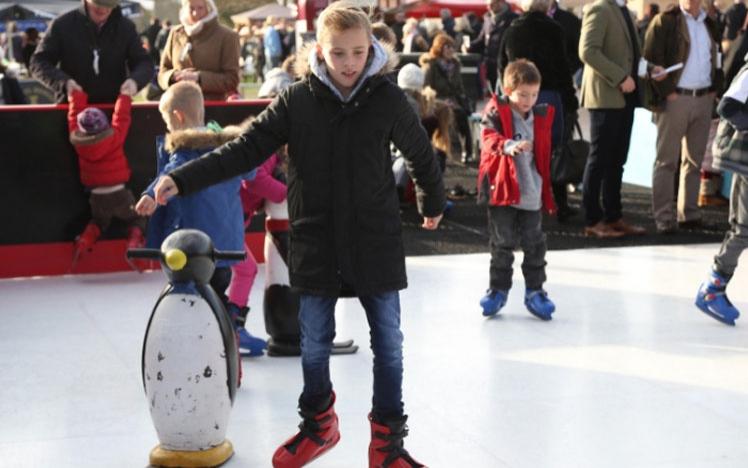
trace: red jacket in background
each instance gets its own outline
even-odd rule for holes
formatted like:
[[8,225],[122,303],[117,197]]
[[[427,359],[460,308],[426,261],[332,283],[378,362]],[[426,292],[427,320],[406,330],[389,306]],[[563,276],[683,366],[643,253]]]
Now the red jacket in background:
[[117,99],[111,121],[111,127],[99,134],[88,135],[78,128],[77,115],[88,106],[88,98],[85,92],[79,91],[73,91],[68,113],[68,123],[71,141],[78,155],[81,183],[89,188],[115,185],[128,182],[131,172],[124,151],[124,144],[131,121],[131,97],[121,94]]
[[[507,100],[494,95],[485,107],[483,115],[482,146],[478,180],[479,198],[495,206],[511,206],[520,202],[520,188],[518,182],[514,157],[503,153],[504,144],[507,140],[511,140],[514,134],[511,108]],[[552,213],[556,210],[551,189],[550,171],[551,151],[551,130],[555,111],[552,105],[541,104],[533,107],[534,123],[533,152],[537,170],[542,180],[542,191],[541,196],[543,207],[547,212]]]

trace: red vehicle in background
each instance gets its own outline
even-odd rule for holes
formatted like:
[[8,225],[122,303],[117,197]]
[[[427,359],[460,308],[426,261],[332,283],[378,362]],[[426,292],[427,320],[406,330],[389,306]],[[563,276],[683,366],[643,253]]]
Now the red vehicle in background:
[[[362,5],[376,6],[385,11],[400,8],[405,11],[406,17],[423,18],[439,18],[441,10],[445,8],[450,10],[453,17],[458,17],[466,13],[472,12],[481,17],[487,10],[486,1],[464,0],[381,0],[369,2],[362,0]],[[298,0],[298,16],[296,26],[296,31],[303,36],[307,33],[314,31],[314,21],[322,10],[329,4],[332,0]]]

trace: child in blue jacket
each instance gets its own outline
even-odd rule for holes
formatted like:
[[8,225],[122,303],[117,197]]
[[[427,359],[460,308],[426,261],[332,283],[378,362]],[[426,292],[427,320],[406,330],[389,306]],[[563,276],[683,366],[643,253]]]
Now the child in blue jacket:
[[[171,199],[167,205],[160,206],[155,203],[154,188],[160,177],[213,149],[237,137],[241,132],[240,127],[228,127],[222,131],[204,125],[204,100],[199,86],[191,82],[181,82],[171,86],[160,99],[159,109],[170,133],[157,139],[158,175],[144,192],[136,206],[136,213],[151,217],[147,227],[146,247],[158,248],[163,240],[174,231],[185,228],[202,230],[211,238],[217,250],[244,251],[244,228],[242,207],[239,192],[242,179],[251,179],[254,172],[239,177],[235,177],[188,196]],[[231,264],[236,261],[218,260],[210,284],[228,309],[226,291],[231,279]]]

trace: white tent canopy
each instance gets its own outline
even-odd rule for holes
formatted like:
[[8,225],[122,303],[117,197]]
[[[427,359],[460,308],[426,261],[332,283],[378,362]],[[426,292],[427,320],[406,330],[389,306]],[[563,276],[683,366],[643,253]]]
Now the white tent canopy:
[[247,24],[251,21],[256,20],[263,20],[271,16],[278,18],[295,19],[298,13],[290,8],[274,3],[270,3],[253,9],[240,13],[231,16],[232,21],[236,24]]

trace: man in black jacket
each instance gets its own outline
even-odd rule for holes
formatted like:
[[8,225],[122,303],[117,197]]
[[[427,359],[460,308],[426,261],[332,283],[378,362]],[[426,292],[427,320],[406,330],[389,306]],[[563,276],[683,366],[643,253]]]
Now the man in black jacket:
[[572,12],[562,9],[556,0],[551,5],[548,15],[560,25],[564,33],[567,61],[573,76],[583,65],[578,53],[582,23],[581,19]]
[[91,103],[105,103],[114,102],[123,87],[136,91],[144,86],[151,80],[153,73],[153,63],[142,45],[133,23],[123,16],[117,0],[82,0],[81,7],[64,14],[54,20],[42,42],[31,59],[31,74],[55,93],[57,102],[66,103],[68,93],[74,89],[83,89],[88,95]]
[[[568,50],[565,45],[566,39],[563,29],[560,24],[550,18],[549,10],[553,5],[552,0],[530,0],[522,3],[528,11],[513,22],[505,32],[500,46],[499,59],[500,77],[505,69],[513,60],[524,58],[534,63],[542,75],[541,88],[538,103],[552,104],[556,111],[553,122],[552,137],[553,151],[559,151],[571,135],[570,129],[574,126],[578,104],[572,79],[572,72],[567,61]],[[557,214],[559,221],[564,222],[576,212],[569,206],[565,183],[553,185],[554,198],[558,209]]]
[[505,31],[511,23],[511,22],[519,16],[513,11],[505,0],[488,0],[488,11],[484,16],[483,27],[478,37],[472,41],[466,52],[482,54],[486,68],[488,85],[493,93],[497,84],[498,72],[498,64],[499,48]]

